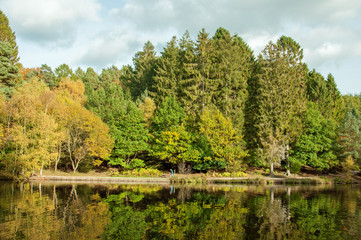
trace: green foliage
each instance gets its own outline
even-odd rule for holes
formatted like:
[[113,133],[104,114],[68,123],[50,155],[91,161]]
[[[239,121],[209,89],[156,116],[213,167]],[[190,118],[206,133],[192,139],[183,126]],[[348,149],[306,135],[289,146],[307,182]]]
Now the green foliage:
[[247,94],[247,81],[251,76],[253,60],[253,53],[244,41],[238,35],[231,36],[229,32],[223,28],[219,28],[216,32],[211,42],[213,47],[211,60],[212,67],[210,75],[213,82],[217,85],[212,101],[223,114],[231,119],[234,127],[241,131],[243,130],[244,118],[244,111]]
[[305,68],[301,61],[303,57],[303,52],[298,43],[288,37],[283,36],[275,43],[270,42],[262,52],[259,57],[259,65],[260,69],[257,73],[258,86],[256,99],[257,113],[255,124],[257,130],[258,144],[264,156],[271,165],[279,163],[283,156],[285,156],[285,151],[288,145],[297,141],[302,132],[302,118],[306,109],[306,89],[304,84]]
[[338,133],[339,131],[338,139],[339,157],[344,161],[349,156],[358,163],[359,166],[361,166],[361,158],[360,154],[361,150],[360,148],[361,144],[361,123],[360,119],[355,116],[352,112],[347,112],[343,123],[340,127]]
[[327,80],[320,74],[313,70],[308,75],[306,79],[307,95],[309,101],[316,103],[319,107],[321,113],[325,118],[330,119],[334,119],[338,123],[343,119],[344,111],[344,104],[341,96],[336,86],[333,76],[329,73]]
[[139,168],[137,169],[124,171],[123,170],[122,175],[131,176],[148,177],[159,177],[163,175],[163,172],[157,169],[147,168]]
[[191,136],[185,129],[184,125],[182,123],[181,125],[172,127],[167,131],[163,131],[160,136],[155,139],[155,143],[152,147],[152,154],[153,156],[170,163],[175,164],[191,162],[197,162],[199,158],[199,152],[193,148],[191,144],[192,140],[191,141]]
[[19,61],[18,52],[18,47],[16,43],[16,39],[15,32],[13,32],[9,25],[9,23],[8,19],[4,13],[0,10],[0,42],[6,44],[8,44],[10,50],[9,53],[9,57],[8,57],[12,65],[14,65]]
[[0,41],[0,91],[10,96],[11,93],[13,89],[19,81],[20,79],[18,72],[19,71],[17,66],[15,66],[11,58],[12,58],[14,50],[9,43],[4,42]]
[[114,148],[112,152],[112,156],[110,160],[110,164],[115,165],[121,165],[127,169],[131,169],[137,167],[143,167],[143,162],[136,158],[137,154],[148,149],[148,131],[145,127],[145,125],[142,112],[136,107],[135,103],[129,101],[125,101],[121,107],[122,112],[116,117],[113,121],[109,122],[112,136],[114,140]]
[[43,64],[40,69],[41,69],[41,71],[42,77],[44,81],[50,89],[57,87],[58,87],[59,81],[58,83],[55,75],[51,68],[51,67],[47,66],[49,65]]
[[164,50],[161,57],[158,59],[156,69],[155,67],[155,72],[153,90],[155,92],[151,92],[151,95],[154,99],[157,105],[160,105],[168,97],[178,98],[178,92],[182,89],[178,86],[182,76],[182,71],[181,64],[179,60],[180,49],[177,45],[176,37],[172,37],[174,38],[169,42]]
[[133,58],[134,70],[128,66],[123,69],[122,81],[129,87],[131,93],[134,100],[140,97],[146,90],[151,91],[153,90],[153,86],[154,82],[153,78],[155,74],[155,68],[157,60],[156,54],[154,50],[154,46],[149,41],[144,44],[143,51],[137,52]]
[[131,206],[126,206],[122,205],[118,206],[112,206],[111,204],[110,210],[112,213],[112,224],[108,225],[103,234],[103,239],[143,239],[143,235],[145,234],[146,229],[145,214],[142,212],[134,211]]
[[186,115],[183,109],[174,97],[166,97],[164,101],[162,102],[160,106],[156,111],[155,116],[153,120],[152,127],[154,130],[154,132],[159,132],[168,130],[172,127],[177,126],[184,122]]
[[213,154],[213,158],[217,161],[225,161],[227,164],[227,169],[232,171],[236,170],[240,167],[242,163],[242,159],[247,156],[247,152],[243,148],[242,137],[237,130],[233,128],[232,124],[229,118],[225,118],[220,112],[219,110],[211,110],[205,109],[201,116],[200,131],[207,139],[211,147]]
[[[226,169],[231,172],[239,172],[248,156],[248,163],[259,166],[279,164],[283,159],[287,164],[287,169],[298,170],[305,164],[318,168],[329,168],[337,163],[334,152],[336,134],[338,130],[338,157],[342,160],[350,155],[360,165],[358,133],[361,110],[361,97],[348,95],[342,97],[331,74],[325,78],[315,70],[309,71],[302,61],[303,51],[300,45],[291,38],[283,36],[275,43],[270,42],[255,61],[252,50],[238,35],[231,35],[227,29],[219,28],[211,38],[203,28],[194,41],[187,31],[181,38],[173,37],[158,58],[151,42],[145,43],[143,49],[135,54],[132,66],[127,65],[119,69],[114,66],[102,70],[100,75],[89,67],[85,72],[79,67],[75,72],[65,63],[53,70],[45,64],[39,68],[29,69],[15,66],[18,60],[15,37],[4,14],[0,10],[0,90],[9,98],[15,88],[35,77],[44,82],[44,93],[23,97],[23,102],[27,101],[35,106],[43,106],[50,115],[48,120],[43,120],[50,132],[41,129],[39,121],[15,116],[14,112],[22,110],[25,115],[42,111],[21,105],[20,93],[9,106],[5,99],[4,106],[12,108],[0,113],[1,127],[5,130],[12,129],[17,137],[12,139],[8,133],[3,136],[3,150],[8,159],[14,159],[20,154],[16,146],[34,146],[38,142],[49,147],[39,159],[55,159],[55,168],[60,161],[65,168],[70,166],[68,158],[74,167],[100,165],[109,155],[110,148],[114,142],[109,163],[129,170],[144,167],[150,164],[165,168],[178,163],[181,170],[192,166],[195,170]],[[53,134],[59,139],[53,145],[43,139]],[[18,173],[26,166],[18,161],[19,168],[10,167]],[[29,161],[35,170],[38,163]],[[354,119],[348,114],[345,119],[345,112],[352,112]],[[289,148],[294,154],[288,159]],[[45,158],[46,152],[55,154]],[[23,147],[21,154],[28,155]],[[306,102],[310,102],[306,113]],[[16,98],[20,106],[14,103]],[[46,167],[48,161],[42,161]],[[337,124],[342,126],[337,130]]]
[[291,166],[294,164],[298,166],[304,165],[306,164],[312,167],[322,169],[331,167],[336,165],[336,156],[333,151],[333,147],[336,139],[336,122],[331,119],[327,119],[322,116],[316,104],[309,102],[307,106],[305,121],[305,129],[299,140],[292,151],[293,153],[290,158]]
[[60,79],[69,78],[73,80],[76,80],[77,77],[76,76],[73,72],[73,70],[68,66],[70,65],[65,64],[61,64],[61,65],[56,68],[55,69],[54,73],[55,71],[56,79],[57,79],[56,82],[60,82],[62,80]]

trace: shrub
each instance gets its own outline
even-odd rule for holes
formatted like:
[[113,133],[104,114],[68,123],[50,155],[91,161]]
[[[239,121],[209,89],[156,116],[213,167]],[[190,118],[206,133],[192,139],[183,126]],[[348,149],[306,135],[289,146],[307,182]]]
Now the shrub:
[[163,172],[157,169],[147,168],[141,168],[137,169],[124,171],[123,170],[122,175],[131,176],[148,177],[159,177],[164,174],[163,173]]

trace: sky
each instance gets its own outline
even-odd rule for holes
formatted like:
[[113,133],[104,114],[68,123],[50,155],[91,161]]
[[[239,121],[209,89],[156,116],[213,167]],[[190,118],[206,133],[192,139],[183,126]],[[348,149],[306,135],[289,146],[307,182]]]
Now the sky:
[[315,69],[326,77],[331,72],[342,94],[361,94],[361,0],[189,0],[23,0],[0,0],[0,8],[8,18],[12,29],[16,34],[19,49],[20,61],[25,67],[39,67],[45,63],[54,69],[61,64],[66,63],[74,69],[92,67],[97,71],[114,65],[118,67],[132,63],[132,59],[136,52],[141,50],[148,40],[153,43],[159,55],[172,36],[181,37],[187,29],[194,40],[203,27],[212,37],[218,27],[224,27],[232,34],[238,34],[254,51],[255,57],[271,41],[275,42],[282,35],[292,37],[304,50],[304,60],[311,69]]

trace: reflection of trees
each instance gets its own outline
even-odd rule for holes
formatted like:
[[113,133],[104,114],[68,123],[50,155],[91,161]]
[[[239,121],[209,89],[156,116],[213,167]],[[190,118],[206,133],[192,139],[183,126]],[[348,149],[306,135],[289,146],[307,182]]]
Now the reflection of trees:
[[291,201],[291,210],[295,221],[298,226],[307,234],[309,239],[342,239],[343,232],[342,228],[340,206],[341,203],[337,196],[333,195],[320,193],[307,199],[297,195],[292,196]]
[[289,202],[282,202],[282,200],[279,196],[275,198],[275,190],[272,186],[269,190],[269,196],[263,198],[263,204],[259,205],[257,212],[258,217],[262,217],[263,221],[260,225],[259,229],[259,233],[262,239],[284,239],[291,234],[292,228],[291,229],[290,215],[288,206]]
[[192,189],[189,187],[182,186],[177,189],[177,199],[181,202],[183,203],[184,202],[190,199],[192,194]]
[[361,239],[361,188],[351,188],[323,189],[284,187],[237,187],[227,186],[197,189],[177,187],[175,194],[169,195],[170,189],[158,186],[122,185],[115,186],[111,189],[104,187],[100,192],[95,188],[84,185],[50,185],[34,183],[26,184],[0,184],[0,239],[95,239],[99,238],[110,239]]
[[8,189],[4,190],[0,196],[0,212],[6,212],[8,220],[4,221],[0,216],[0,239],[96,239],[101,235],[109,221],[108,210],[108,205],[102,201],[100,197],[91,197],[91,195],[79,197],[75,184],[73,185],[69,193],[58,191],[65,188],[48,187],[32,183],[20,184],[1,184],[0,187],[7,187]]
[[216,205],[205,228],[203,229],[199,239],[242,239],[245,237],[245,233],[243,225],[246,223],[246,214],[248,211],[244,206],[244,194],[237,192],[231,192],[226,192],[226,203],[222,205]]

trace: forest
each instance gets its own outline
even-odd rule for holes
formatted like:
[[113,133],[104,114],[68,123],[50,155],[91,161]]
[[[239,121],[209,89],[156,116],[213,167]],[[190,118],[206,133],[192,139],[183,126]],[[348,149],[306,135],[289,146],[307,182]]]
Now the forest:
[[325,77],[314,69],[310,69],[303,60],[303,49],[292,37],[282,36],[275,42],[269,42],[257,57],[241,36],[231,34],[227,29],[219,28],[212,37],[203,28],[194,40],[187,31],[180,37],[174,36],[158,54],[151,42],[146,42],[142,50],[134,54],[132,65],[106,67],[99,73],[90,67],[86,69],[72,69],[65,63],[54,69],[45,64],[35,68],[25,68],[20,61],[15,34],[10,27],[7,16],[0,11],[0,170],[3,176],[26,178],[34,174],[42,174],[44,169],[87,172],[92,169],[115,168],[122,172],[178,169],[179,173],[203,172],[214,171],[218,172],[241,173],[252,167],[269,169],[271,176],[276,167],[284,170],[287,174],[299,172],[303,167],[307,166],[327,172],[357,170],[361,165],[361,95],[342,95],[338,89],[332,74]]

